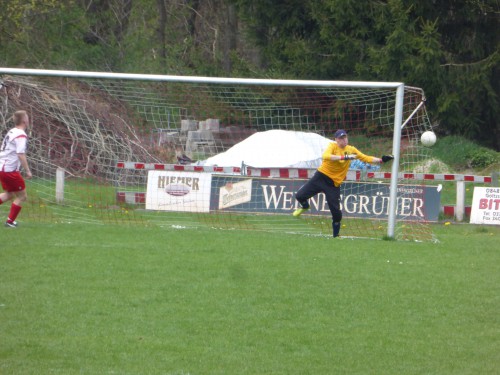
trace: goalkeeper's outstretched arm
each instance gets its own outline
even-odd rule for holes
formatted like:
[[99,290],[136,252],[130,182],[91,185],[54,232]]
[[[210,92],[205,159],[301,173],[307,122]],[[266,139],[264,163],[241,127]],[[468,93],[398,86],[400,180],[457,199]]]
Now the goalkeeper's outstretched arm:
[[333,161],[346,160],[353,160],[358,158],[356,154],[346,154],[344,155],[331,155],[329,156],[329,160]]
[[369,156],[364,154],[360,151],[355,148],[354,147],[353,153],[348,155],[349,154],[343,155],[341,160],[349,160],[358,159],[366,163],[371,163],[369,164],[378,163],[376,164],[386,163],[394,159],[393,155],[384,155],[380,158],[373,156]]
[[386,163],[394,159],[393,155],[384,155],[380,158],[373,157],[373,159],[371,163]]

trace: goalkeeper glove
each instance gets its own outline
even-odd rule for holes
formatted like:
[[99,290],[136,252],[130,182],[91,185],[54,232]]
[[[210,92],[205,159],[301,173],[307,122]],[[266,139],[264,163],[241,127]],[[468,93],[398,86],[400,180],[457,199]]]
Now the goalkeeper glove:
[[385,163],[389,161],[394,159],[394,156],[392,155],[383,155],[382,158],[381,157],[383,163]]
[[344,154],[346,155],[342,155],[340,160],[352,160],[357,159],[357,155],[355,154]]

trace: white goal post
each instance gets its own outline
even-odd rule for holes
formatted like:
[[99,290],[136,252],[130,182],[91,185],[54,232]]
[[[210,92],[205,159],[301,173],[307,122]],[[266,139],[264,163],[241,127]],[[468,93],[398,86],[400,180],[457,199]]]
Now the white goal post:
[[[79,177],[83,175],[111,180],[111,175],[117,172],[105,164],[121,162],[137,162],[173,165],[183,159],[163,155],[172,140],[187,129],[181,148],[174,150],[192,161],[226,151],[231,146],[255,133],[278,129],[314,133],[330,138],[337,128],[346,128],[353,137],[351,143],[365,153],[374,154],[365,148],[380,144],[380,151],[395,156],[389,171],[385,171],[384,180],[391,182],[388,188],[386,237],[397,238],[398,221],[405,222],[402,227],[413,225],[414,218],[406,218],[401,212],[411,212],[409,200],[400,204],[398,191],[417,191],[415,187],[404,189],[397,188],[402,184],[424,185],[400,173],[400,165],[404,172],[415,172],[429,156],[429,150],[418,144],[419,136],[431,126],[423,105],[425,98],[422,90],[405,86],[399,82],[374,82],[229,78],[30,69],[0,68],[0,97],[4,106],[0,110],[4,118],[3,129],[8,127],[7,116],[17,107],[27,107],[33,111],[32,122],[50,121],[55,125],[41,132],[34,128],[37,165],[40,179],[60,168],[67,170],[70,176]],[[217,125],[218,136],[210,135],[210,142],[190,142],[190,136],[210,133],[210,114],[224,118]],[[130,190],[132,185],[138,185],[144,171],[139,168],[117,182],[113,180],[110,185],[118,186],[125,180],[132,182],[123,189]],[[58,123],[71,138],[68,147],[58,147]],[[108,133],[105,127],[108,122],[123,122],[120,132]],[[357,203],[361,214],[368,201],[376,201],[377,195],[368,195]],[[370,169],[360,169],[356,181],[369,179]],[[382,141],[392,138],[392,151],[382,147]],[[47,201],[42,192],[48,188],[45,184],[39,190],[40,201]],[[429,224],[426,213],[418,222],[419,226]],[[99,213],[100,217],[116,217],[116,210],[112,213]],[[403,128],[405,132],[403,162],[401,156]],[[407,239],[410,231],[404,229],[399,238]],[[94,198],[86,198],[95,211]],[[277,167],[271,159],[265,168]],[[9,87],[17,89],[20,94],[16,97]],[[222,139],[229,134],[239,134],[230,139]],[[412,210],[424,211],[421,205]],[[145,124],[140,130],[137,126],[138,122]],[[105,108],[97,108],[100,104],[106,103]],[[96,107],[93,113],[88,110],[92,106]],[[419,192],[421,202],[425,193]],[[243,113],[249,118],[238,117]],[[207,121],[200,121],[205,114]],[[359,191],[358,185],[352,191]]]

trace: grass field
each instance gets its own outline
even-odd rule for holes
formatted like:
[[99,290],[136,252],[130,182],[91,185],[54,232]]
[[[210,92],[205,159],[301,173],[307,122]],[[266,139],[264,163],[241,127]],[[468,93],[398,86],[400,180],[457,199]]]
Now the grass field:
[[345,374],[497,374],[500,367],[500,228],[465,225],[435,225],[439,244],[372,240],[335,239],[324,237],[241,231],[174,229],[170,228],[72,224],[47,224],[26,222],[18,229],[1,228],[0,233],[0,374],[9,374]]

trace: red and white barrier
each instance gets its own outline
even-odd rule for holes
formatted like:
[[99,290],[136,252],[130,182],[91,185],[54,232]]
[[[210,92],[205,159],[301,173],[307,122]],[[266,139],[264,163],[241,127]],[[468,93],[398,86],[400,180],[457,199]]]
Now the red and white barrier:
[[[158,170],[188,172],[203,172],[260,177],[296,179],[307,179],[313,176],[317,169],[295,168],[277,168],[229,167],[166,164],[125,162],[118,162],[116,166],[120,169],[139,170]],[[456,217],[458,221],[462,221],[465,215],[470,215],[470,207],[465,207],[465,182],[481,183],[492,184],[492,176],[481,176],[457,174],[445,174],[411,173],[402,172],[398,174],[400,179],[420,181],[434,181],[438,182],[449,181],[453,181],[457,183],[457,202],[455,206],[442,206],[442,211],[445,215]],[[345,180],[352,181],[357,181],[369,179],[378,180],[391,180],[391,172],[382,172],[349,170]],[[146,193],[142,192],[117,192],[117,201],[121,203],[134,204],[144,204],[146,199]]]
[[[491,176],[482,176],[455,174],[437,174],[415,173],[406,173],[402,172],[398,174],[400,179],[417,180],[450,181],[461,181],[481,183],[491,183],[492,180]],[[276,168],[246,168],[247,175],[251,176],[260,177],[287,178],[309,178],[315,173],[316,169],[298,169]],[[365,172],[357,170],[349,170],[345,180],[352,181],[358,181],[362,179],[385,179],[390,180],[392,174],[389,172]]]
[[116,194],[116,198],[118,203],[135,204],[145,204],[146,200],[146,193],[144,192],[117,192]]
[[[444,205],[441,207],[441,211],[442,211],[444,215],[452,217],[456,217],[457,215],[457,210],[456,206],[450,205]],[[469,216],[470,218],[471,212],[471,206],[465,206],[463,215]]]
[[119,161],[116,165],[117,169],[148,170],[157,170],[174,171],[197,172],[209,172],[213,173],[234,174],[241,175],[241,168],[237,167],[227,167],[209,166],[187,165],[168,164],[148,163],[124,162]]
[[[174,171],[197,172],[205,172],[227,174],[234,174],[258,177],[285,178],[291,178],[306,179],[311,177],[315,173],[316,169],[295,168],[262,168],[246,167],[243,169],[239,167],[228,167],[189,165],[164,164],[150,163],[122,162],[118,162],[116,166],[120,169],[145,170],[159,170]],[[457,174],[439,174],[417,173],[408,173],[402,172],[398,174],[400,179],[416,180],[449,181],[460,181],[480,183],[492,183],[492,176],[481,176]],[[391,176],[391,172],[367,172],[356,170],[350,170],[346,176],[346,180],[351,181],[359,181],[366,178],[371,179],[390,180]]]

